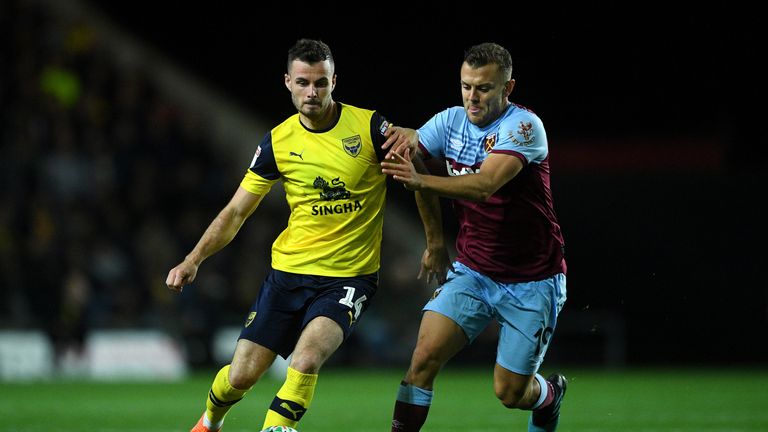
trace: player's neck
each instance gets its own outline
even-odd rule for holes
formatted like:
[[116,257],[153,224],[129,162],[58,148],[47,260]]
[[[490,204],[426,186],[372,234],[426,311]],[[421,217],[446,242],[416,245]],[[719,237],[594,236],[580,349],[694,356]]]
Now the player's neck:
[[302,114],[300,115],[300,119],[303,125],[308,129],[316,131],[329,129],[336,121],[338,116],[338,105],[335,101],[331,101],[331,104],[328,110],[320,117],[312,119]]

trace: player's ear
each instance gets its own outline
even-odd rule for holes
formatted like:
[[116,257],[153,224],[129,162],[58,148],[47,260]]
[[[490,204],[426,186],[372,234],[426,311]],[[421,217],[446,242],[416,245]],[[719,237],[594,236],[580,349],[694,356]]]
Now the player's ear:
[[286,87],[289,91],[291,90],[290,85],[291,80],[290,75],[286,73],[284,76],[284,82]]
[[332,80],[331,91],[333,91],[334,90],[336,85],[336,80],[337,76],[334,72],[333,78],[332,76]]
[[509,97],[512,92],[515,85],[515,81],[514,79],[510,79],[505,83],[504,94],[505,98]]

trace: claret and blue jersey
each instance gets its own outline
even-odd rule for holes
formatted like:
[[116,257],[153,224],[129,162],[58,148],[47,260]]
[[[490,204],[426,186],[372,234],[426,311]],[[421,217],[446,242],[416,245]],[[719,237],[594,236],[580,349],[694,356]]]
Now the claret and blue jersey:
[[565,271],[564,240],[554,211],[550,182],[549,156],[547,137],[541,120],[535,113],[519,105],[512,104],[493,122],[482,128],[470,123],[462,106],[449,108],[435,115],[418,130],[421,151],[427,156],[445,160],[447,174],[452,176],[472,174],[481,171],[483,162],[490,153],[498,153],[520,158],[525,168],[484,203],[457,199],[453,203],[460,226],[456,244],[458,255],[457,260],[501,282],[521,282],[542,279]]

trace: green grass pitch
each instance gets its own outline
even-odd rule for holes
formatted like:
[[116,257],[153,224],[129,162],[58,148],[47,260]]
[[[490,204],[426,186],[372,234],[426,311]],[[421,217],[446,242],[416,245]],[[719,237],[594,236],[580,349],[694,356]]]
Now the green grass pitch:
[[[709,432],[768,431],[768,369],[636,369],[621,371],[605,371],[594,369],[564,370],[571,380],[562,410],[560,432],[644,432],[659,431],[682,432]],[[119,382],[55,381],[31,383],[0,383],[0,432],[119,431],[136,432],[188,431],[199,417],[214,370],[195,375],[181,382],[157,382],[153,383]],[[299,432],[388,432],[395,392],[403,373],[398,370],[354,369],[328,368],[321,373],[313,405],[298,427]],[[528,413],[503,408],[493,395],[491,370],[452,368],[448,366],[437,380],[434,402],[424,432],[491,432],[525,431]],[[224,432],[254,432],[259,430],[267,406],[281,382],[266,378],[229,413]]]

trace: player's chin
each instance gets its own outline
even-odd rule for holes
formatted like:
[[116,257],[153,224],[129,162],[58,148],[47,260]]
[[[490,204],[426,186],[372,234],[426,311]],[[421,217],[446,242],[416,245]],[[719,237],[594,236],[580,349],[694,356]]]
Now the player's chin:
[[467,116],[469,121],[473,124],[477,126],[483,125],[485,121],[485,116],[479,112],[475,114],[472,114],[468,113]]
[[322,106],[318,104],[304,104],[301,108],[301,112],[305,115],[309,117],[316,115],[321,111]]

